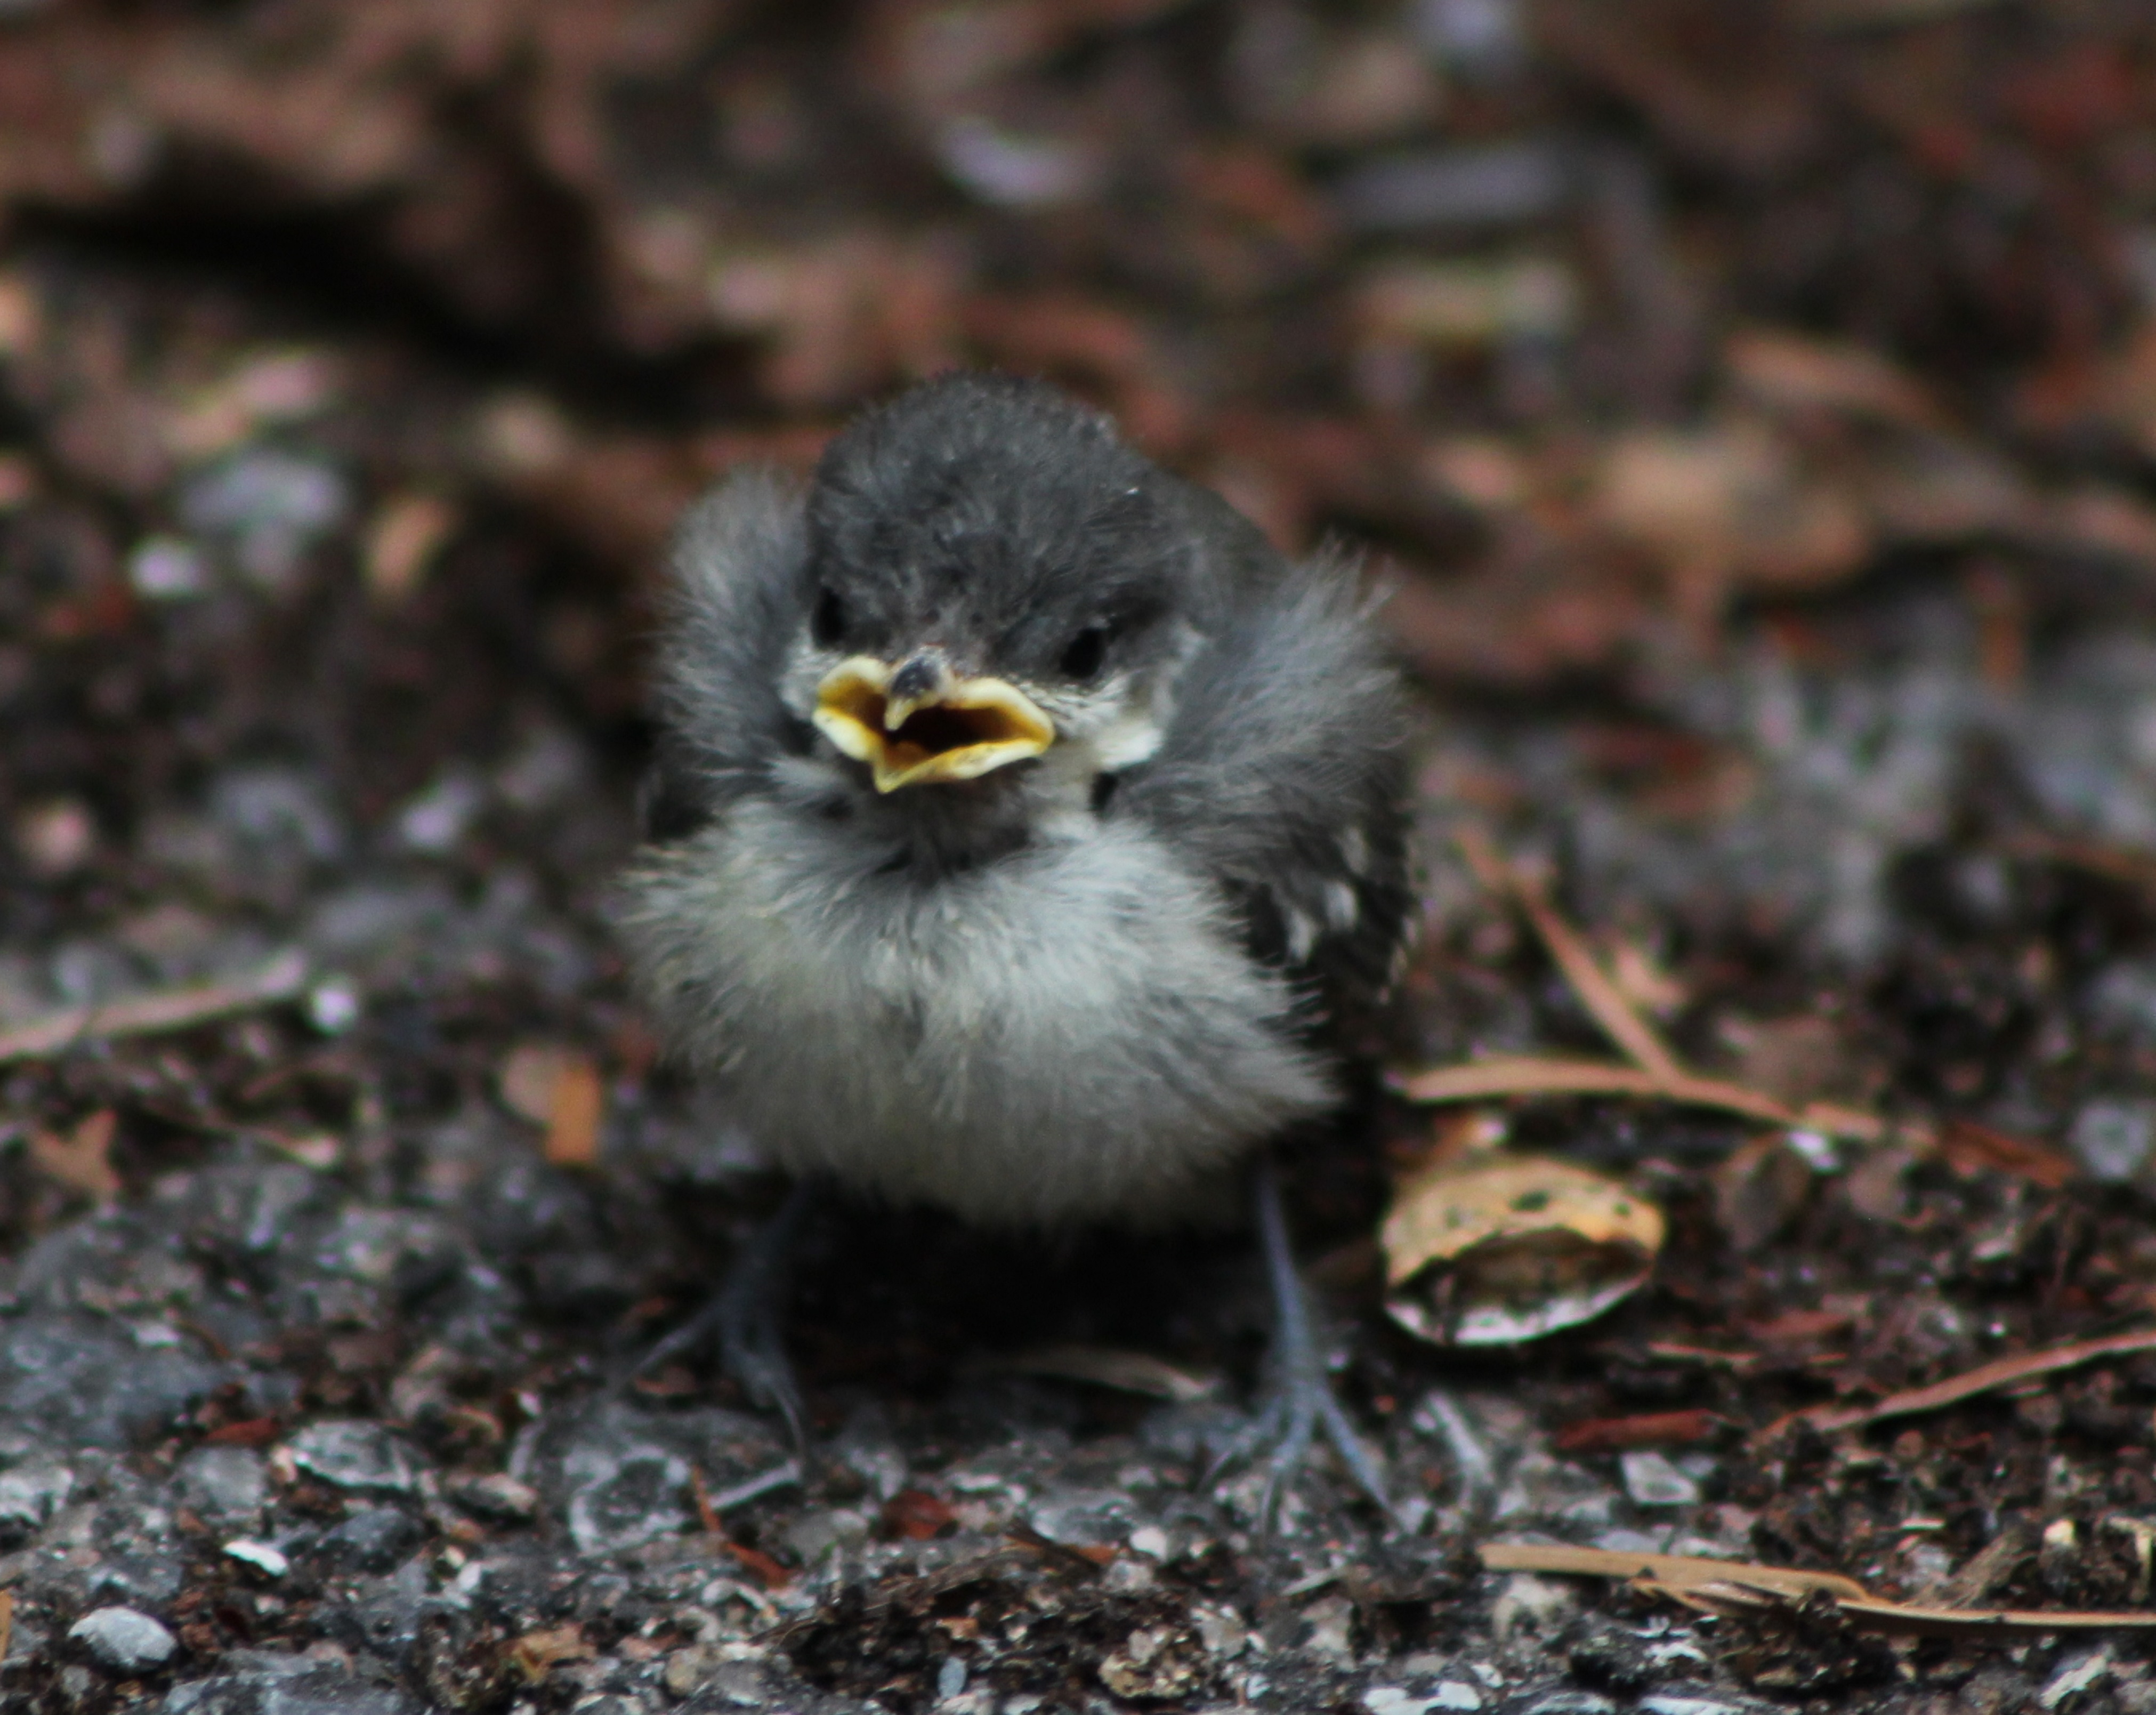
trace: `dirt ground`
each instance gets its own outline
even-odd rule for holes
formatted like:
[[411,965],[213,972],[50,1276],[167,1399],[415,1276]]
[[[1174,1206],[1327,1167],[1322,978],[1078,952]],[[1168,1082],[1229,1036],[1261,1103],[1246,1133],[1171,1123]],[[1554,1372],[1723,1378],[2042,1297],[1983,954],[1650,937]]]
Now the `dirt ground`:
[[[2150,1634],[1957,1623],[1994,1609],[2155,1614],[2156,1122],[2156,19],[2138,0],[887,0],[857,6],[744,0],[0,0],[0,1709],[301,1715],[416,1711],[1342,1711],[1361,1715],[2156,1711]],[[1420,937],[1353,1117],[1292,1162],[1298,1245],[1322,1286],[1344,1399],[1392,1473],[1403,1530],[1317,1461],[1262,1538],[1256,1476],[1204,1477],[1256,1382],[1265,1306],[1249,1242],[1234,1233],[1001,1243],[915,1212],[834,1208],[811,1231],[790,1329],[828,1468],[804,1491],[778,1431],[698,1363],[630,1382],[634,1359],[690,1313],[778,1192],[729,1117],[656,1060],[608,928],[610,881],[634,843],[650,590],[668,522],[706,481],[752,459],[801,470],[857,403],[955,363],[1046,373],[1110,408],[1156,457],[1222,490],[1288,549],[1362,552],[1418,689]],[[1602,1316],[1515,1347],[1437,1347],[1387,1317],[1374,1235],[1394,1182],[1446,1153],[1502,1147],[1613,1173],[1668,1224],[1651,1279]],[[1573,1094],[1428,1106],[1403,1081],[1500,1055],[1617,1061],[1595,1000],[1467,853],[1491,848],[1543,884],[1627,1015],[1753,1106]],[[1706,1556],[1831,1574],[1949,1617],[1912,1636],[1820,1594],[1697,1610],[1622,1582],[1482,1564],[1493,1542]],[[1950,1399],[1899,1399],[1998,1360],[2069,1348],[2069,1360]]]

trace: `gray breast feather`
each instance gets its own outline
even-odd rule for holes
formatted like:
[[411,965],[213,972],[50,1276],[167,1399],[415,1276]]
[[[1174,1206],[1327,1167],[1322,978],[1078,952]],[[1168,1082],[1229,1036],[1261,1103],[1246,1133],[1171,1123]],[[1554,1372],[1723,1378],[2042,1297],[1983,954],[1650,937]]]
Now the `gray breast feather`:
[[1140,823],[1115,821],[933,883],[865,866],[852,835],[752,797],[689,840],[648,855],[634,877],[627,930],[654,1007],[779,1163],[899,1197],[936,1202],[976,1220],[1016,1225],[1162,1212],[1185,1189],[1255,1140],[1324,1111],[1334,1099],[1322,1061],[1296,1043],[1289,986],[1245,956],[1217,891]]

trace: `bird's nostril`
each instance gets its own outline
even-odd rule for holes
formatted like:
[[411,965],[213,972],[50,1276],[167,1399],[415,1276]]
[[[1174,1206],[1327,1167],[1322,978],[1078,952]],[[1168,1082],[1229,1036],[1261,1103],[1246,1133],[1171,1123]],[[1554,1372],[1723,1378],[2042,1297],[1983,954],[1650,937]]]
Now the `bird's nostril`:
[[891,701],[903,702],[919,699],[937,689],[942,678],[941,665],[932,655],[921,655],[913,657],[902,665],[891,680],[886,694]]

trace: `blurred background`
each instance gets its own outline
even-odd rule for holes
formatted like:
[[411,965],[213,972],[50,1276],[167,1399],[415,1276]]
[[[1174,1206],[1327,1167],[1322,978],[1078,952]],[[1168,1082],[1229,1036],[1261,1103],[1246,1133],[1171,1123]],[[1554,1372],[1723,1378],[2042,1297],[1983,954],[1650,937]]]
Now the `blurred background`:
[[[1334,539],[1368,552],[1403,647],[1431,688],[1484,709],[1561,690],[1592,706],[1534,766],[1585,791],[1650,789],[1691,839],[1735,807],[1804,793],[1804,711],[1753,681],[1839,663],[1825,619],[1838,593],[1892,583],[1968,631],[1971,684],[1931,695],[1891,675],[1829,723],[1810,773],[1880,775],[1829,839],[1794,807],[1747,852],[1760,885],[1858,959],[1880,951],[1877,882],[1899,854],[1943,833],[1974,692],[2017,691],[2063,616],[2142,614],[2156,557],[2156,27],[2132,0],[1411,1],[999,0],[779,6],[748,0],[285,0],[244,5],[7,0],[0,24],[0,685],[10,939],[47,934],[70,888],[126,880],[162,809],[249,790],[218,773],[236,759],[300,770],[263,801],[324,850],[329,820],[377,834],[400,814],[435,854],[636,738],[641,601],[675,509],[712,475],[747,458],[803,469],[849,409],[913,377],[969,363],[1050,375],[1112,410],[1151,453],[1226,493],[1292,552]],[[2062,814],[2156,825],[2038,758],[2036,787]],[[1483,754],[1484,807],[1543,788]],[[1912,754],[1893,766],[1851,747],[1883,718]],[[2113,761],[2156,763],[2156,727]],[[333,818],[276,797],[329,792]]]
[[[168,1619],[194,1667],[248,1646],[331,1647],[459,1707],[541,1679],[653,1698],[660,1657],[585,1650],[639,1626],[593,1558],[695,1543],[685,1459],[721,1491],[782,1456],[678,1374],[616,1412],[598,1374],[686,1313],[758,1204],[749,1144],[655,1066],[604,922],[609,881],[632,844],[651,594],[670,522],[699,487],[745,460],[802,470],[860,403],[955,364],[1046,374],[1112,412],[1147,452],[1232,498],[1288,550],[1362,553],[1425,711],[1418,780],[1425,932],[1393,1024],[1397,1062],[1602,1045],[1578,1000],[1446,838],[1464,819],[1550,871],[1619,985],[1699,1066],[1789,1100],[1861,1102],[1920,1124],[1872,1153],[1766,1147],[1732,1119],[1573,1102],[1515,1114],[1513,1136],[1625,1169],[1672,1214],[1661,1276],[1599,1327],[1473,1368],[1384,1328],[1368,1271],[1381,1177],[1366,1152],[1298,1200],[1303,1240],[1358,1304],[1348,1397],[1439,1521],[1308,1634],[1334,1698],[1354,1649],[1414,1646],[1460,1591],[1480,1433],[1514,1524],[1835,1566],[1921,1593],[2005,1532],[2088,1522],[2083,1561],[1997,1557],[1969,1598],[2145,1602],[2154,1367],[2108,1367],[1931,1452],[1912,1428],[1844,1487],[1731,1444],[1644,1478],[1548,1450],[1555,1426],[1690,1406],[1697,1437],[2141,1318],[2156,1297],[2156,11],[2138,0],[0,0],[0,1547],[43,1542],[2,1673],[58,1686],[59,1630],[102,1590]],[[1076,1266],[874,1216],[805,1275],[795,1349],[868,1500],[762,1500],[726,1513],[775,1593],[837,1543],[896,1543],[993,1529],[1073,1484],[1184,1531],[1194,1431],[1139,1446],[1125,1386],[983,1380],[969,1357],[1067,1336],[1247,1379],[1260,1322],[1243,1248],[1132,1247]],[[862,1614],[917,1620],[906,1708],[940,1696],[954,1634],[885,1590],[795,1650],[802,1671],[861,1692]],[[1094,1670],[1126,1631],[1224,1584],[1214,1549],[1192,1548],[1188,1585],[1039,1635],[1042,1685]],[[75,1044],[70,1009],[203,986],[239,999],[179,1034]],[[542,1514],[554,1562],[458,1611],[455,1649],[419,1642],[455,1556],[523,1553]],[[170,1521],[272,1522],[300,1571],[279,1596]],[[762,1635],[762,1594],[706,1601],[681,1638]],[[1288,1542],[1319,1592],[1337,1517]],[[670,1689],[720,1670],[701,1643],[665,1658]],[[1404,1107],[1379,1121],[1404,1159],[1430,1130]],[[685,1599],[654,1557],[636,1615]]]

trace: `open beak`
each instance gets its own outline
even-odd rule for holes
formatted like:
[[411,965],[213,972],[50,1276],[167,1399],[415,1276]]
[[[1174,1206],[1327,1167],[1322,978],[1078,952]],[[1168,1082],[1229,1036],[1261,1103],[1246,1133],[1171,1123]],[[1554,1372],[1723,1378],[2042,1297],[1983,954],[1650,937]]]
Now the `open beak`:
[[930,685],[916,694],[892,696],[892,682],[904,672],[910,681],[927,675],[867,656],[854,656],[833,669],[820,683],[813,721],[844,754],[870,764],[878,792],[887,793],[916,784],[973,779],[1011,763],[1041,754],[1055,739],[1054,724],[1033,701],[1004,680],[933,674]]

